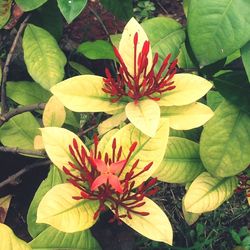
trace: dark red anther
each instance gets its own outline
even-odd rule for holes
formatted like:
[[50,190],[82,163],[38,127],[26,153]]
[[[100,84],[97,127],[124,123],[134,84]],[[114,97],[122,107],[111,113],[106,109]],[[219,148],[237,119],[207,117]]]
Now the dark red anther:
[[93,138],[95,146],[96,145],[98,145],[99,141],[97,134],[94,134]]
[[138,32],[136,32],[134,36],[134,46],[137,46],[138,42]]
[[66,175],[71,175],[71,172],[68,170],[70,169],[68,169],[64,166],[63,165],[63,170]]
[[75,157],[75,153],[74,150],[70,144],[69,146],[69,150],[71,155]]
[[129,150],[131,152],[133,152],[135,149],[137,145],[137,142],[134,142],[131,146]]
[[153,164],[153,162],[150,162],[149,164],[144,167],[143,171],[148,171],[151,167]]
[[112,149],[115,149],[116,147],[116,138],[114,138],[112,144]]
[[151,213],[148,212],[137,212],[142,216],[147,216]]
[[76,139],[74,137],[73,140],[73,146],[77,151],[78,147],[78,144]]
[[76,200],[80,200],[84,198],[81,196],[72,196],[72,198]]
[[81,195],[84,199],[88,199],[89,198],[89,194],[85,193],[87,192],[81,191]]

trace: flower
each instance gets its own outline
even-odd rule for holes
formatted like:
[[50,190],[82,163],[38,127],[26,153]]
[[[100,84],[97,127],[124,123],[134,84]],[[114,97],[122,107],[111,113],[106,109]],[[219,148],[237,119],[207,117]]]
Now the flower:
[[[40,203],[37,210],[37,223],[46,223],[64,232],[73,232],[85,230],[95,224],[100,214],[109,208],[114,214],[110,222],[118,221],[119,223],[124,222],[140,233],[151,239],[172,244],[172,240],[173,234],[171,225],[167,217],[157,204],[147,197],[154,195],[158,190],[156,186],[157,178],[153,178],[149,179],[153,169],[157,168],[160,162],[156,164],[148,159],[151,154],[147,151],[143,152],[143,147],[152,140],[149,138],[137,138],[144,143],[133,141],[135,142],[129,143],[125,140],[123,144],[120,143],[122,134],[131,131],[131,126],[127,125],[120,131],[105,135],[100,142],[95,135],[93,146],[90,151],[86,147],[80,139],[73,133],[63,128],[49,127],[41,129],[44,146],[47,153],[52,162],[61,170],[64,172],[67,182],[56,185],[45,194]],[[163,158],[166,144],[161,143],[162,153],[157,156]],[[156,226],[148,229],[148,226],[155,222]],[[159,136],[163,142],[165,139]],[[160,221],[164,223],[159,226]],[[155,143],[158,140],[154,138]]]
[[171,56],[169,53],[159,66],[158,53],[153,56],[149,39],[140,24],[133,17],[125,27],[117,50],[114,46],[114,53],[120,63],[115,76],[110,73],[109,69],[106,69],[106,77],[91,75],[75,76],[59,83],[51,88],[51,92],[69,109],[78,112],[105,112],[113,116],[99,125],[99,133],[103,134],[127,119],[137,128],[147,135],[153,137],[159,125],[160,117],[164,117],[169,119],[171,128],[181,130],[191,129],[203,125],[213,114],[212,110],[204,104],[195,102],[207,93],[212,86],[210,82],[198,76],[184,73],[176,74],[176,68],[177,60],[172,61]]

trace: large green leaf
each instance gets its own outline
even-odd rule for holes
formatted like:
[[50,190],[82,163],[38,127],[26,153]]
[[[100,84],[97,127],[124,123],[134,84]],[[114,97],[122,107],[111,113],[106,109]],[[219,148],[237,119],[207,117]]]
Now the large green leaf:
[[16,237],[12,230],[6,225],[1,223],[0,224],[0,249],[7,250],[31,250],[31,248],[27,243]]
[[250,159],[249,149],[250,147],[250,117],[241,111],[235,106],[225,101],[216,109],[214,117],[206,124],[201,136],[200,151],[201,159],[206,169],[212,174],[216,176],[226,177],[235,175],[245,169],[249,165]]
[[91,74],[90,75],[94,74],[93,72],[83,65],[73,61],[69,61],[69,65],[81,75],[87,75]]
[[153,176],[162,181],[172,183],[185,183],[190,182],[196,178],[200,173],[204,171],[204,168],[200,159],[199,152],[199,144],[184,138],[173,137],[169,137],[167,149],[163,160],[157,169]]
[[218,91],[209,91],[207,94],[207,104],[214,112],[218,106],[222,103],[224,99]]
[[233,177],[223,178],[218,177],[214,177],[207,172],[204,172],[198,176],[193,182],[189,188],[186,195],[184,199],[184,206],[186,211],[194,213],[199,213],[208,212],[218,208],[221,204],[232,196],[237,185],[237,178]]
[[0,0],[0,29],[5,25],[8,20],[10,16],[11,6],[12,1],[10,0]]
[[213,79],[215,86],[222,96],[233,104],[240,108],[243,111],[249,114],[250,114],[250,85],[246,75],[242,72],[230,72],[219,76]]
[[51,95],[52,94],[48,91],[44,89],[38,84],[34,82],[24,81],[19,81],[17,82],[7,82],[6,88],[7,90],[7,96],[17,103],[23,105],[28,105],[38,103],[47,102]]
[[186,45],[187,44],[183,43],[180,49],[180,52],[178,56],[178,65],[180,68],[189,69],[193,69],[195,72],[196,68],[196,67],[190,56],[186,47]]
[[242,59],[244,66],[246,72],[248,77],[248,81],[250,82],[250,42],[248,42],[248,43],[244,45],[241,49],[241,53]]
[[50,227],[46,224],[41,224],[36,223],[37,215],[37,209],[40,202],[44,195],[55,185],[63,183],[64,179],[63,174],[58,168],[52,165],[49,173],[47,178],[41,183],[38,189],[35,194],[28,211],[27,218],[28,230],[31,236],[34,238],[36,237],[47,228]]
[[35,81],[41,85],[44,89],[50,89],[54,85],[63,79],[64,75],[64,67],[66,63],[66,58],[64,54],[59,47],[55,39],[45,30],[32,24],[28,24],[24,32],[23,41],[24,59],[29,73]]
[[170,18],[164,17],[157,17],[148,20],[141,24],[147,34],[149,38],[151,45],[153,53],[159,53],[159,63],[157,64],[158,68],[168,54],[172,54],[171,61],[178,56],[180,48],[185,39],[185,34],[184,30],[180,24],[174,20]]
[[96,240],[92,237],[91,233],[88,229],[82,232],[72,233],[64,233],[53,228],[54,227],[49,227],[46,229],[34,239],[29,243],[33,250],[49,250],[53,249],[82,250],[98,250],[100,249],[99,245]]
[[16,3],[20,6],[23,11],[30,11],[39,7],[44,4],[44,3],[48,1],[49,0],[31,0],[33,1],[29,0],[15,0]]
[[32,114],[28,112],[26,112],[13,117],[0,128],[0,139],[1,143],[5,146],[12,147],[17,147],[23,149],[32,150],[34,149],[33,144],[34,137],[39,133],[38,127],[39,129],[40,125],[39,124]]
[[61,0],[57,0],[58,4],[58,6],[61,12],[65,18],[68,23],[71,23],[82,11],[86,5],[87,4],[87,0],[75,0],[71,1]]
[[103,40],[96,40],[98,41],[90,42],[85,42],[79,45],[77,51],[82,54],[86,57],[93,60],[96,59],[110,59],[114,60],[116,59],[112,45],[108,42]]
[[245,0],[219,0],[191,0],[188,13],[188,33],[191,45],[197,59],[202,66],[210,64],[224,58],[243,46],[246,42],[250,40],[250,30],[245,28],[250,25],[250,13],[249,2]]
[[129,18],[133,16],[133,1],[131,0],[125,0],[127,1],[121,0],[100,0],[101,4],[107,9],[113,13],[114,15],[120,19],[124,20],[128,20]]

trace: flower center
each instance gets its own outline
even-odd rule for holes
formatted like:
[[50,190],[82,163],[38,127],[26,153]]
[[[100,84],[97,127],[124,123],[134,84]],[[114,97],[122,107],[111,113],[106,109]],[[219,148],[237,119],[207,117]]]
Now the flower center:
[[158,52],[154,56],[153,61],[151,66],[148,65],[149,61],[148,56],[150,48],[150,41],[145,41],[143,45],[142,49],[138,54],[138,33],[136,32],[134,36],[134,56],[133,60],[134,64],[134,69],[133,74],[129,72],[117,48],[114,46],[114,51],[120,65],[117,73],[117,77],[113,78],[108,68],[105,69],[106,77],[104,79],[104,86],[102,90],[106,93],[111,94],[111,102],[117,102],[120,98],[124,96],[128,96],[136,102],[143,97],[147,97],[154,100],[159,101],[162,93],[169,91],[175,88],[174,84],[173,77],[176,72],[176,68],[177,60],[174,60],[169,67],[170,54],[165,58],[158,72],[155,72],[155,68],[159,58]]

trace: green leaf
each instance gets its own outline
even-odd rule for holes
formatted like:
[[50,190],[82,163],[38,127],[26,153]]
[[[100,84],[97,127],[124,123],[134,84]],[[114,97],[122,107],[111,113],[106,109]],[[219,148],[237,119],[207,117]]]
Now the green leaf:
[[67,23],[71,23],[82,11],[85,7],[87,3],[87,0],[73,0],[69,1],[63,0],[57,0],[58,4],[58,6],[62,14],[65,18],[67,22]]
[[66,183],[62,184],[59,184],[55,186],[45,194],[40,203],[37,210],[37,223],[46,223],[63,232],[71,233],[75,232],[82,231],[91,227],[97,221],[94,218],[94,214],[97,210],[99,206],[99,202],[90,200],[78,200],[71,198],[74,196],[79,196],[81,191],[70,183]]
[[49,0],[31,0],[33,1],[27,0],[15,0],[16,3],[20,6],[23,11],[30,11],[39,7],[44,4],[44,3],[48,1]]
[[116,59],[112,45],[108,42],[103,40],[96,40],[98,41],[90,42],[85,42],[79,45],[77,51],[86,57],[93,60],[98,59],[107,59],[116,60]]
[[246,73],[247,73],[248,81],[249,83],[250,81],[250,42],[246,43],[241,49],[241,53],[242,59]]
[[34,80],[41,85],[44,89],[50,89],[54,85],[63,79],[64,75],[64,67],[66,63],[66,58],[64,54],[59,47],[55,39],[45,30],[29,23],[26,28],[24,33],[23,40],[24,59],[29,73]]
[[195,72],[195,65],[192,60],[188,53],[188,51],[187,51],[185,43],[183,43],[180,49],[180,52],[178,56],[178,66],[181,68],[187,69],[191,69],[193,68]]
[[11,9],[11,5],[12,1],[10,0],[0,0],[0,29],[6,24],[10,17]]
[[248,80],[246,76],[243,72],[233,72],[229,73],[226,73],[217,77],[213,79],[216,89],[219,91],[222,96],[230,102],[235,105],[239,108],[244,112],[250,114],[250,85]]
[[131,102],[126,105],[125,109],[126,115],[129,120],[134,126],[147,135],[151,137],[155,136],[157,130],[159,125],[160,119],[160,110],[159,106],[154,100],[146,99],[147,100],[138,101],[138,103]]
[[94,74],[94,73],[83,65],[73,61],[69,61],[69,65],[81,75],[87,75],[91,74],[90,75]]
[[73,111],[80,112],[103,112],[117,110],[123,108],[123,104],[119,103],[112,103],[110,100],[110,96],[102,91],[103,85],[103,77],[92,75],[83,75],[81,76],[76,76],[63,81],[59,83],[52,88],[51,87],[51,91],[64,105],[64,106]]
[[206,125],[202,133],[200,143],[200,153],[202,161],[206,169],[212,174],[216,176],[226,177],[235,175],[244,170],[249,165],[250,159],[249,149],[250,147],[250,117],[241,111],[235,106],[225,101],[216,109],[214,116]]
[[37,103],[47,102],[52,94],[50,92],[44,89],[38,84],[34,82],[23,81],[19,81],[17,82],[7,82],[6,88],[7,90],[7,96],[17,103],[23,105],[29,105]]
[[133,5],[132,0],[125,0],[127,1],[121,0],[100,0],[101,4],[108,10],[118,18],[123,20],[127,20],[133,16]]
[[[145,197],[142,201],[146,203],[144,205],[136,209],[136,211],[147,212],[150,214],[146,216],[142,216],[135,213],[131,212],[132,220],[127,217],[120,219],[124,222],[129,226],[144,236],[152,240],[166,243],[172,246],[173,236],[173,232],[172,227],[168,218],[164,212],[162,211],[160,207],[149,198]],[[121,206],[119,206],[119,214],[125,214],[126,210]]]
[[168,54],[172,54],[171,60],[175,59],[179,53],[180,48],[185,39],[185,34],[184,30],[180,24],[174,20],[170,18],[164,17],[157,17],[148,20],[141,24],[147,34],[149,38],[151,45],[153,53],[159,53],[159,62],[157,65],[159,70],[161,64]]
[[0,249],[7,250],[31,250],[31,248],[27,243],[20,239],[16,237],[12,230],[6,225],[0,223],[0,239],[1,237],[0,245]]
[[21,148],[22,149],[33,150],[34,148],[33,144],[34,140],[34,138],[39,132],[38,128],[40,127],[39,123],[37,121],[31,113],[27,112],[26,112],[13,117],[0,128],[0,140],[1,142],[4,146]]
[[82,250],[100,250],[100,247],[98,243],[92,236],[90,231],[86,230],[82,232],[72,233],[64,233],[55,229],[51,227],[46,228],[42,233],[29,243],[33,250],[49,250],[53,249]]
[[33,238],[37,237],[40,233],[42,233],[45,229],[49,227],[47,224],[38,224],[36,223],[37,217],[37,209],[40,202],[45,194],[56,185],[64,182],[63,172],[62,172],[56,167],[52,165],[50,169],[50,171],[47,178],[42,182],[37,190],[29,208],[27,216],[28,231]]
[[191,0],[183,0],[183,8],[186,18],[188,14],[188,7]]
[[152,176],[157,177],[158,180],[170,183],[186,183],[190,182],[196,178],[200,173],[204,171],[204,168],[199,155],[199,144],[184,138],[173,137],[169,137],[168,145],[162,162]]
[[209,91],[207,94],[207,104],[214,112],[218,106],[222,103],[224,99],[220,93],[216,91]]
[[169,119],[170,123],[170,127],[177,130],[187,130],[199,127],[205,124],[213,115],[213,111],[207,106],[201,103],[198,102],[187,105],[181,106],[161,107],[161,117],[165,117]]
[[194,213],[202,213],[212,211],[219,207],[223,202],[227,200],[233,195],[234,191],[237,186],[237,178],[233,177],[224,178],[214,177],[207,172],[204,172],[198,176],[193,182],[189,188],[185,196],[184,201],[184,206],[186,211]]
[[194,213],[188,212],[185,210],[184,203],[185,195],[182,201],[182,209],[183,215],[185,220],[189,226],[193,225],[199,218],[202,215],[199,213]]
[[250,13],[249,2],[245,0],[236,0],[238,1],[230,0],[191,0],[189,7],[188,18],[188,33],[191,46],[201,66],[207,65],[226,57],[231,54],[236,50],[242,47],[246,42],[250,40],[250,30],[246,29],[250,23]]

